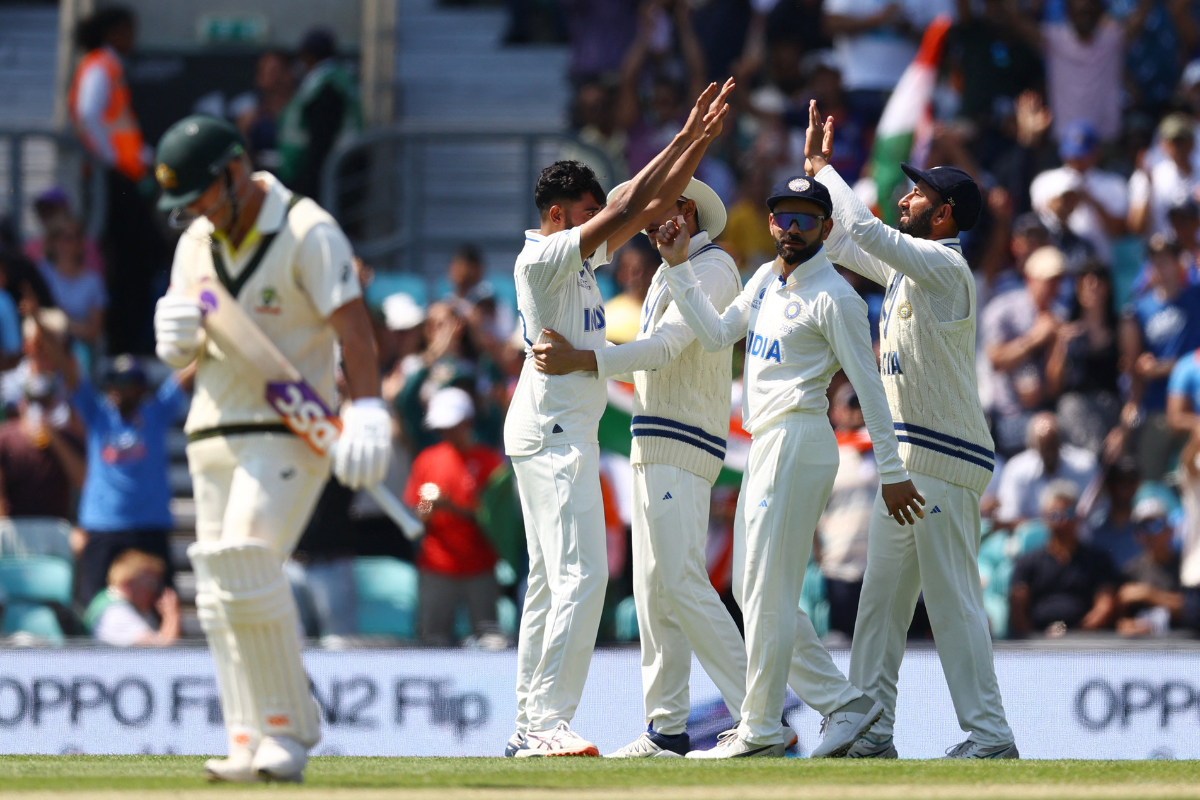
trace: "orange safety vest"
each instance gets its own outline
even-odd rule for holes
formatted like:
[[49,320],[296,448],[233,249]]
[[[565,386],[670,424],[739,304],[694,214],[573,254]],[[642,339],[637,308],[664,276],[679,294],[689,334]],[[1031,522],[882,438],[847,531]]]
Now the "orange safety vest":
[[70,90],[68,101],[71,116],[80,137],[86,142],[90,141],[91,135],[82,125],[77,113],[78,92],[81,79],[87,70],[96,67],[106,71],[111,88],[108,105],[103,114],[103,120],[108,130],[109,142],[116,157],[115,168],[131,180],[137,182],[146,175],[146,167],[142,160],[144,140],[132,108],[130,93],[121,63],[109,48],[101,47],[88,52],[81,61],[76,71]]

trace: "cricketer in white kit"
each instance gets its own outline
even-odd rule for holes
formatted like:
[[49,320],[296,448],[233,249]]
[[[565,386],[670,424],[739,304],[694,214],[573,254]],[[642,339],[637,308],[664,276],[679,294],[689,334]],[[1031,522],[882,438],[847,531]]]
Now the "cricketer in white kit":
[[915,188],[900,201],[901,217],[898,231],[876,218],[828,163],[833,143],[833,118],[823,124],[813,101],[806,141],[807,171],[830,190],[836,227],[827,244],[832,259],[887,288],[880,320],[881,372],[902,458],[926,502],[926,514],[914,525],[900,526],[884,512],[879,499],[869,532],[868,559],[852,645],[850,678],[886,706],[882,720],[847,753],[851,757],[897,757],[893,739],[897,679],[918,594],[922,592],[959,725],[969,738],[946,751],[951,758],[1019,758],[1012,731],[1007,723],[995,674],[989,626],[984,609],[977,558],[980,539],[980,497],[994,470],[993,444],[979,398],[975,372],[976,312],[975,283],[957,235],[975,224],[983,202],[978,187],[968,174],[951,166],[922,171],[902,164]]
[[206,337],[194,289],[200,280],[219,280],[329,406],[334,398],[335,345],[342,342],[345,374],[352,402],[342,413],[343,431],[333,457],[335,474],[352,489],[381,481],[390,455],[390,417],[380,398],[372,331],[346,239],[334,220],[313,201],[296,197],[269,173],[253,173],[239,132],[226,121],[194,115],[171,126],[158,145],[156,176],[164,192],[159,207],[195,217],[177,244],[169,290],[155,308],[156,353],[175,368],[197,361],[194,396],[186,424],[188,461],[197,505],[197,542],[188,549],[197,579],[196,607],[216,665],[220,703],[229,738],[229,758],[206,761],[208,778],[223,781],[301,780],[309,749],[320,740],[319,714],[301,658],[297,612],[282,566],[300,535],[330,471],[330,462],[289,431],[266,399],[265,379],[245,360]]
[[[674,302],[661,269],[654,276],[643,306],[636,342],[578,350],[554,331],[546,331],[550,341],[534,346],[536,367],[547,374],[594,373],[592,392],[605,396],[604,380],[614,378],[634,383],[631,462],[633,473],[632,557],[633,583],[640,638],[646,731],[630,744],[613,753],[612,757],[679,757],[692,749],[685,725],[690,711],[689,684],[693,651],[722,694],[733,718],[738,721],[745,693],[746,655],[740,632],[709,581],[705,558],[711,488],[723,465],[729,425],[732,347],[709,353],[702,348]],[[677,200],[646,227],[651,240],[660,225],[679,214],[689,230],[688,256],[704,293],[716,309],[723,311],[742,289],[734,259],[712,240],[723,231],[727,216],[721,200],[710,187],[693,178]]]
[[606,539],[599,479],[598,423],[607,400],[592,374],[548,375],[535,370],[532,347],[544,339],[543,329],[553,329],[579,349],[598,349],[605,345],[604,305],[593,269],[680,195],[729,110],[725,100],[733,86],[732,79],[720,90],[712,83],[698,99],[682,132],[605,207],[603,191],[591,170],[579,162],[558,162],[541,173],[534,197],[541,216],[541,229],[526,231],[526,244],[514,268],[527,355],[504,425],[505,450],[511,458],[522,505],[530,563],[526,597],[518,637],[517,728],[505,751],[517,757],[599,755],[597,747],[569,729],[586,680],[602,609],[607,577]]
[[853,686],[836,668],[798,604],[816,526],[831,491],[839,460],[836,438],[827,416],[827,387],[835,373],[843,368],[858,392],[891,510],[899,519],[921,513],[916,492],[900,459],[869,335],[865,303],[831,266],[822,246],[831,228],[829,194],[816,182],[798,176],[776,187],[767,201],[779,258],[762,266],[724,313],[719,315],[700,288],[687,255],[688,235],[680,220],[669,221],[658,230],[659,249],[670,268],[662,270],[676,304],[706,351],[720,350],[745,337],[747,346],[743,384],[744,427],[753,437],[735,519],[734,591],[744,616],[748,667],[740,724],[711,751],[692,751],[688,757],[711,758],[782,756],[785,744],[781,721],[786,685],[790,682],[803,699],[826,716],[825,737],[813,756],[833,756],[845,751],[878,717],[883,707]]

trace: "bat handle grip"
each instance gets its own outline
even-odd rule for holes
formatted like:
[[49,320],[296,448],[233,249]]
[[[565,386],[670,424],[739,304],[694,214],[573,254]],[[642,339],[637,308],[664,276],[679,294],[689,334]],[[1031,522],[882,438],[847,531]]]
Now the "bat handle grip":
[[417,518],[382,484],[376,484],[371,486],[365,487],[367,491],[389,518],[398,526],[405,537],[411,541],[416,541],[424,535],[425,528],[422,522]]

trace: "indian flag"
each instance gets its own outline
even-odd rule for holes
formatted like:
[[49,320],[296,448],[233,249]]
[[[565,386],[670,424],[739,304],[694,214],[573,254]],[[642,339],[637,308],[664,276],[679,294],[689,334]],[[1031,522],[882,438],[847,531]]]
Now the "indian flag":
[[876,212],[890,225],[897,225],[899,213],[894,201],[897,188],[907,180],[900,168],[901,161],[924,161],[916,155],[927,152],[933,126],[931,103],[946,35],[953,22],[947,14],[936,18],[926,29],[916,57],[905,70],[888,101],[877,127],[871,157],[870,171],[876,190]]

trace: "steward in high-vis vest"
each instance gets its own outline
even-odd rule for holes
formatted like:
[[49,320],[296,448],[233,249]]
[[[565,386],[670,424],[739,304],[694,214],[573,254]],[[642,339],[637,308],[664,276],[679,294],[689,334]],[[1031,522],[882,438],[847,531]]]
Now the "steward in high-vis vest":
[[120,7],[107,7],[80,21],[75,33],[76,42],[83,53],[68,95],[69,113],[76,132],[91,155],[104,167],[106,189],[105,228],[101,237],[110,305],[106,319],[107,350],[148,355],[153,349],[150,321],[153,310],[153,287],[161,285],[155,278],[165,272],[170,252],[149,204],[156,189],[148,168],[153,155],[145,143],[133,108],[122,59],[133,50],[136,37],[136,18],[130,10]]

